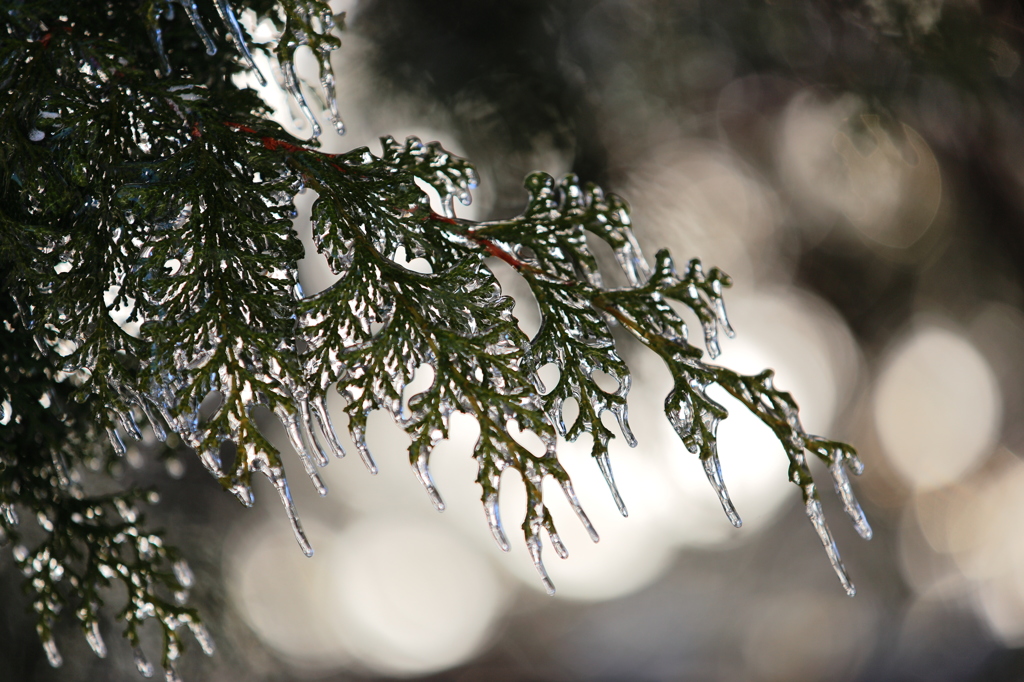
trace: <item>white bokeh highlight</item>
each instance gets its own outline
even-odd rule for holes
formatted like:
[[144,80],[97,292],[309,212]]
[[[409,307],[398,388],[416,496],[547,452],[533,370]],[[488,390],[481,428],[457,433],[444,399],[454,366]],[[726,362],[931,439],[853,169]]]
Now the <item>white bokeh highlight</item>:
[[905,482],[916,490],[933,489],[951,484],[979,465],[995,446],[1002,420],[1002,399],[995,374],[984,357],[968,338],[935,320],[922,320],[888,350],[875,386],[873,407],[874,421],[882,447],[891,464]]

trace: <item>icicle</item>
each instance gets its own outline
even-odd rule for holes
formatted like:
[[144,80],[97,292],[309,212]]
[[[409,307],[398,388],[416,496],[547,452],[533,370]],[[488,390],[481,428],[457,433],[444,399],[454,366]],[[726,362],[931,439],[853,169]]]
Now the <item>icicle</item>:
[[318,50],[318,56],[321,78],[321,84],[328,109],[328,116],[335,128],[338,135],[345,135],[345,126],[340,116],[337,101],[335,78],[332,66],[330,60],[330,50]]
[[190,567],[184,559],[173,562],[172,569],[177,581],[182,587],[187,589],[192,587],[194,583],[194,575]]
[[276,411],[285,426],[290,442],[298,454],[306,472],[320,496],[325,496],[328,491],[320,476],[304,441],[298,422],[297,414],[289,414],[282,409]]
[[143,436],[134,416],[129,409],[125,412],[115,411],[119,422],[127,434],[134,440],[141,441]]
[[714,267],[709,275],[713,295],[712,299],[719,324],[720,324],[729,338],[735,338],[735,332],[728,318],[724,300],[722,297],[722,278],[726,275]]
[[295,100],[304,117],[308,120],[311,126],[311,137],[318,138],[321,134],[321,128],[301,92],[300,86],[295,72],[294,63],[291,61],[285,61],[280,64],[281,71],[284,78],[286,88],[289,93]]
[[500,549],[504,552],[510,552],[510,545],[503,528],[500,516],[499,501],[499,496],[497,491],[487,494],[483,503],[489,529]]
[[153,412],[149,404],[147,403],[145,398],[139,397],[138,404],[154,432],[154,435],[158,441],[165,442],[167,437],[166,430],[163,423]]
[[145,678],[151,678],[154,674],[155,670],[152,664],[141,649],[137,646],[133,648],[133,659],[138,672]]
[[412,464],[413,471],[425,489],[437,511],[443,512],[446,507],[437,489],[430,473],[428,464],[429,458],[429,449],[423,448]]
[[177,673],[175,668],[173,664],[169,663],[167,668],[165,670],[165,682],[182,682],[181,678]]
[[363,462],[366,467],[372,475],[378,474],[378,468],[365,442],[365,429],[359,425],[350,426],[351,436]]
[[9,503],[0,503],[0,512],[9,526],[17,526],[19,523],[19,517],[13,504]]
[[52,635],[48,635],[41,641],[49,663],[53,668],[58,668],[62,666],[63,660]]
[[311,557],[314,551],[305,534],[301,525],[295,505],[290,493],[287,481],[279,467],[269,467],[263,464],[260,469],[268,478],[276,489],[284,506],[296,540],[305,555]]
[[295,401],[298,408],[301,421],[302,431],[302,435],[307,444],[313,445],[312,450],[313,454],[319,467],[325,467],[329,464],[329,460],[327,456],[324,452],[318,440],[314,436],[311,412],[308,400],[303,397]]
[[702,327],[704,334],[705,346],[711,359],[717,358],[721,353],[717,335],[717,324],[715,320],[708,322],[702,320]]
[[540,575],[548,595],[553,596],[556,592],[555,587],[548,574],[544,566],[541,555],[541,543],[540,538],[536,536],[532,536],[527,539],[527,544],[528,550],[534,565]]
[[336,432],[332,422],[324,396],[320,395],[309,399],[311,413],[317,421],[319,427],[321,432],[325,437],[329,446],[337,458],[341,458],[345,456],[345,452],[340,443]]
[[805,507],[806,513],[817,533],[824,547],[829,559],[847,594],[851,597],[855,596],[856,590],[850,579],[842,562],[838,550],[825,521],[820,501],[812,487],[808,493]]
[[58,450],[51,451],[51,457],[55,473],[57,477],[59,486],[65,490],[71,488],[71,483],[63,453]]
[[734,527],[739,528],[742,526],[742,521],[735,509],[723,480],[720,463],[717,453],[713,452],[708,456],[701,458],[702,464],[708,479],[714,489],[727,516]]
[[99,629],[98,621],[92,620],[86,626],[85,637],[90,647],[99,658],[106,658],[107,654],[107,649]]
[[235,14],[228,0],[217,0],[217,8],[222,20],[227,27],[234,40],[236,47],[261,86],[267,86],[266,79],[255,63]]
[[208,56],[214,56],[217,51],[216,46],[203,24],[195,2],[192,0],[178,0],[178,4],[181,5],[199,38],[203,43]]
[[[628,420],[628,406],[624,403],[615,407],[611,411],[615,416],[621,432],[629,447],[633,448],[637,447],[638,442],[629,425]],[[618,393],[624,397],[628,391],[630,383],[630,378],[628,375],[623,378],[623,386]]]
[[577,516],[586,529],[592,541],[597,543],[600,539],[596,530],[582,508],[574,491],[570,480],[562,480],[561,486],[566,497]]
[[206,656],[212,656],[215,652],[215,644],[207,628],[201,623],[190,620],[186,623]]
[[113,427],[105,427],[112,446],[116,455],[122,458],[126,453],[126,448],[120,436]]
[[610,458],[609,453],[605,452],[595,457],[598,465],[612,495],[615,503],[619,511],[623,517],[628,517],[628,511],[616,485],[610,463]]
[[[200,448],[197,449],[197,453],[204,467],[209,472],[216,477],[222,476],[222,463],[219,456],[219,452],[215,449]],[[184,470],[182,467],[182,474]],[[170,462],[169,458],[167,461]],[[171,475],[174,476],[173,472]]]
[[834,455],[829,466],[836,492],[841,498],[845,512],[852,520],[856,530],[863,539],[868,540],[872,538],[873,533],[864,513],[856,498],[845,469],[841,453],[838,456]]

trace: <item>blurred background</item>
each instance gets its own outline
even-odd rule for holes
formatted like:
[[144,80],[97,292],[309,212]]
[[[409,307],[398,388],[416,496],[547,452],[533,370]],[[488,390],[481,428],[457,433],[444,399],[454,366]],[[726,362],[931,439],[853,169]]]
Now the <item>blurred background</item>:
[[[353,455],[322,471],[331,493],[321,500],[299,472],[291,482],[316,556],[302,557],[269,485],[257,489],[257,508],[245,511],[183,450],[162,459],[148,442],[131,454],[131,481],[161,486],[164,501],[149,514],[188,555],[199,580],[194,596],[217,640],[218,654],[206,660],[193,645],[180,668],[186,680],[495,680],[1006,681],[1024,679],[1024,79],[1024,13],[1018,3],[971,0],[751,0],[457,1],[331,2],[349,17],[343,47],[334,57],[346,137],[324,133],[326,151],[378,146],[381,134],[435,140],[475,162],[482,184],[460,217],[481,220],[516,215],[524,206],[523,176],[530,171],[573,172],[629,200],[638,239],[649,255],[667,246],[679,263],[696,256],[734,276],[727,303],[738,338],[725,341],[721,363],[752,374],[770,366],[798,402],[808,431],[854,443],[867,468],[854,485],[876,533],[865,543],[850,526],[822,468],[816,469],[832,530],[858,593],[846,598],[788,480],[785,455],[768,430],[722,393],[714,394],[732,413],[719,430],[724,476],[745,526],[729,526],[697,460],[677,440],[661,411],[670,383],[657,359],[636,343],[621,350],[634,371],[630,416],[640,447],[613,444],[613,465],[631,517],[619,517],[585,441],[563,445],[564,461],[603,540],[592,545],[567,506],[552,494],[555,519],[571,553],[565,562],[545,553],[559,595],[547,598],[520,539],[505,556],[489,537],[475,484],[473,419],[456,420],[453,439],[438,448],[431,467],[449,509],[436,513],[406,464],[407,437],[382,414],[371,419],[369,441],[382,471],[374,478]],[[56,680],[136,679],[128,647],[107,623],[110,658],[98,662],[69,623],[58,640],[69,664],[51,671],[28,620],[19,574],[0,563],[0,679]],[[309,194],[300,196],[297,226],[308,243],[301,273],[308,294],[330,285],[329,273],[308,241]],[[525,331],[536,331],[538,315],[513,272],[494,264]],[[284,126],[304,137],[309,128],[274,84],[262,92]],[[523,514],[522,484],[505,479],[501,507],[511,533]],[[275,38],[272,25],[248,25],[257,41]],[[316,84],[315,61],[306,53],[305,77]]]

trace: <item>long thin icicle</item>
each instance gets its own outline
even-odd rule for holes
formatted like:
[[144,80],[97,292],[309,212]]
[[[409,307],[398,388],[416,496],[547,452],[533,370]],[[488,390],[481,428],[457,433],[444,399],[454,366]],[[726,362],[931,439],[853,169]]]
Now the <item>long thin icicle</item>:
[[235,14],[228,0],[218,0],[217,4],[217,8],[222,20],[227,27],[234,40],[236,47],[261,86],[267,85],[266,79],[255,63]]
[[346,454],[340,443],[335,429],[324,396],[316,396],[309,399],[309,408],[311,413],[316,420],[321,431],[334,455],[338,458],[343,458]]
[[267,477],[275,487],[284,506],[296,540],[305,555],[311,557],[314,551],[303,530],[298,514],[297,509],[291,496],[287,481],[280,467],[271,467],[261,463],[259,468]]
[[279,417],[284,424],[292,446],[298,454],[306,472],[320,496],[325,496],[328,492],[327,488],[319,474],[305,442],[300,428],[298,415],[294,413],[287,413],[282,409],[277,411]]
[[217,48],[210,35],[203,24],[197,6],[193,0],[178,0],[198,36],[203,43],[208,56],[213,56],[217,53]]
[[841,559],[838,549],[827,525],[820,501],[817,497],[812,485],[807,497],[805,508],[806,513],[819,537],[824,547],[829,559],[847,594],[851,597],[855,596],[857,590],[850,579]]
[[611,467],[609,454],[605,452],[596,457],[597,462],[606,483],[611,493],[615,503],[619,511],[623,517],[628,517],[628,511],[626,507],[615,482]]
[[836,491],[842,501],[844,510],[851,519],[859,535],[866,540],[871,540],[873,532],[867,519],[854,493],[845,469],[844,462],[840,457],[834,457],[829,467]]
[[422,485],[423,485],[434,506],[439,512],[443,512],[446,507],[438,491],[430,473],[428,464],[430,451],[424,448],[417,456],[415,460],[412,464],[413,471]]
[[483,502],[484,509],[490,531],[500,549],[504,552],[510,552],[510,545],[502,525],[498,500],[498,492],[488,493]]
[[310,124],[311,128],[311,136],[316,139],[321,135],[322,130],[306,101],[301,91],[300,85],[297,77],[295,71],[294,63],[290,61],[281,61],[280,66],[284,82],[285,88],[294,99],[301,112]]
[[567,478],[566,480],[561,481],[561,486],[566,497],[577,516],[586,529],[591,540],[596,543],[599,542],[599,536],[596,530],[582,508],[570,482]]
[[725,512],[729,520],[735,528],[740,528],[742,525],[742,521],[736,510],[725,485],[721,470],[720,460],[717,453],[713,453],[708,456],[701,459],[706,476],[714,489]]
[[527,537],[527,547],[533,563],[540,576],[543,583],[548,594],[552,596],[556,593],[555,587],[548,574],[542,560],[542,553],[541,540],[539,536]]

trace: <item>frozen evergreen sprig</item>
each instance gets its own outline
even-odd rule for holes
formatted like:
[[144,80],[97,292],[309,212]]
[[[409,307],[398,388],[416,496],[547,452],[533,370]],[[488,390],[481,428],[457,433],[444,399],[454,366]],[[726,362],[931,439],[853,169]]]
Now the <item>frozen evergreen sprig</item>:
[[[561,557],[568,555],[544,496],[543,479],[554,477],[594,541],[599,540],[558,458],[557,435],[572,441],[589,432],[594,457],[623,516],[627,508],[614,483],[609,446],[616,434],[601,421],[610,411],[628,445],[636,445],[626,414],[631,375],[611,330],[619,325],[662,357],[674,379],[665,412],[686,448],[697,455],[731,522],[740,525],[718,465],[717,426],[728,412],[706,394],[712,384],[721,386],[765,422],[782,442],[811,520],[847,592],[854,593],[824,519],[805,452],[823,459],[861,536],[871,536],[846,474],[862,468],[850,446],[805,434],[793,398],[773,386],[770,372],[748,377],[708,363],[669,301],[678,301],[698,316],[707,355],[717,357],[719,331],[732,335],[722,299],[729,277],[694,260],[680,273],[665,250],[649,266],[636,241],[625,202],[571,176],[558,180],[540,172],[527,177],[527,209],[512,219],[478,223],[458,219],[454,203],[468,204],[478,178],[471,165],[434,143],[384,138],[379,156],[364,148],[332,156],[283,132],[253,93],[235,89],[228,76],[256,66],[230,3],[218,0],[215,10],[242,60],[225,57],[204,6],[183,0],[176,18],[167,2],[116,0],[106,11],[39,0],[22,2],[2,19],[0,129],[0,263],[4,336],[0,426],[0,519],[36,601],[41,636],[52,663],[59,662],[51,630],[61,610],[70,603],[94,651],[104,651],[97,624],[103,592],[113,580],[129,585],[129,604],[118,614],[134,647],[140,622],[155,617],[164,631],[163,663],[172,676],[185,624],[208,651],[209,639],[196,613],[178,602],[192,576],[158,534],[143,529],[135,491],[90,498],[80,480],[82,467],[98,458],[104,430],[114,455],[125,455],[124,437],[142,438],[141,419],[160,441],[175,432],[226,489],[251,506],[253,473],[267,477],[282,500],[302,550],[311,555],[285,475],[284,457],[258,427],[253,409],[265,406],[281,423],[318,493],[328,492],[317,470],[344,453],[326,404],[332,389],[344,397],[351,441],[371,472],[378,468],[365,441],[366,418],[375,410],[386,410],[410,436],[409,463],[439,511],[445,504],[430,475],[430,452],[449,432],[452,413],[471,414],[481,429],[474,451],[485,520],[502,550],[510,546],[497,506],[503,471],[516,470],[526,486],[523,537],[548,591],[555,591],[541,560],[544,534]],[[339,127],[328,54],[339,45],[326,2],[287,0],[277,7],[257,2],[251,9],[283,26],[279,44],[260,47],[276,55],[285,85],[317,130],[292,67],[295,49],[308,44],[318,58],[331,117]],[[315,296],[303,296],[295,267],[304,250],[292,226],[295,193],[308,188],[318,194],[312,209],[312,239],[340,280]],[[521,331],[490,267],[496,257],[526,280],[542,316],[532,340]],[[587,238],[607,242],[628,282],[621,289],[606,286]],[[22,540],[18,516],[35,518],[45,535],[30,548]],[[559,369],[555,385],[543,386],[537,371],[551,363]],[[516,437],[525,430],[540,438],[540,451],[529,450]],[[427,260],[429,273],[411,271],[400,256]],[[562,407],[571,398],[579,404],[578,416],[566,425]],[[435,213],[419,180],[437,192],[443,213]],[[432,376],[427,389],[408,395],[419,372]],[[230,445],[237,453],[229,466],[219,456]],[[601,388],[599,373],[616,380],[614,389]],[[138,23],[139,32],[124,31],[124,16]],[[152,665],[137,656],[140,672],[152,674]]]

